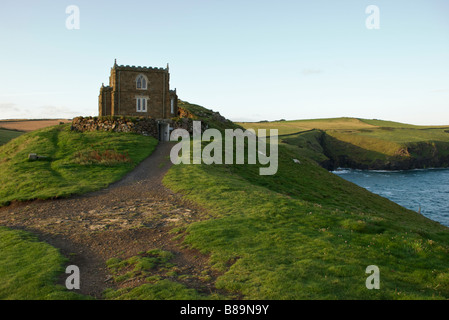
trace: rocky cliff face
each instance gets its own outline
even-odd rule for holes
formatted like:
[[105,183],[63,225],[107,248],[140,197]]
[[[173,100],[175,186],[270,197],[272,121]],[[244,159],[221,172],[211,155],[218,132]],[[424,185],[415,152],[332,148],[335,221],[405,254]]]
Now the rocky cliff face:
[[[391,151],[387,154],[373,150],[368,147],[364,148],[363,144],[355,145],[341,140],[323,130],[314,129],[293,134],[285,135],[281,137],[282,142],[298,147],[300,154],[315,161],[328,170],[334,170],[340,167],[347,168],[370,170],[403,170],[435,167],[449,167],[449,142],[437,141],[430,141],[412,142],[398,146],[395,152]],[[378,150],[382,150],[382,146],[377,145]]]
[[329,170],[334,170],[340,167],[367,170],[407,170],[412,169],[435,168],[449,167],[449,143],[437,142],[421,142],[411,143],[399,150],[394,156],[390,156],[383,154],[367,150],[336,139],[329,136],[324,131],[320,140],[324,155],[328,158],[320,162],[320,165]]

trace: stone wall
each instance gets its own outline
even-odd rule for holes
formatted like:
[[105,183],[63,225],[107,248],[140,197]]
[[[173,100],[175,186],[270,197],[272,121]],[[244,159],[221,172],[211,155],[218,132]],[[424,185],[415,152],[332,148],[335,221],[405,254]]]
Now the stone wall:
[[[156,119],[145,117],[77,117],[72,120],[71,130],[80,132],[91,131],[101,131],[124,132],[131,132],[153,137],[158,139],[159,134],[158,129],[159,131],[158,124],[161,123],[168,124],[171,128],[176,129],[181,128],[187,130],[191,135],[193,132],[193,119],[185,118],[178,118],[158,120]],[[202,127],[202,132],[208,127],[205,123],[201,123]]]

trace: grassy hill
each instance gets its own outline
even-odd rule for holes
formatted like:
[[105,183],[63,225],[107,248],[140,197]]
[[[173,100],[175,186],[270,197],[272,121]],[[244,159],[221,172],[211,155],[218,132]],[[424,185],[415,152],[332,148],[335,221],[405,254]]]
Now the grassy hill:
[[[248,128],[276,128],[279,123],[282,134],[308,131],[301,134],[287,136],[300,142],[301,148],[292,143],[282,143],[279,147],[279,171],[273,176],[259,176],[258,165],[178,165],[171,168],[164,180],[167,186],[209,209],[213,217],[200,222],[178,226],[178,236],[184,238],[185,243],[210,255],[211,264],[224,273],[216,282],[217,287],[241,294],[247,299],[447,299],[449,295],[449,274],[447,268],[449,261],[449,233],[447,228],[338,177],[319,166],[316,161],[324,156],[320,139],[331,130],[346,136],[355,135],[354,140],[364,137],[362,129],[370,128],[374,135],[389,131],[357,119],[331,119],[306,121],[250,124],[239,124]],[[378,265],[381,275],[381,290],[367,290],[365,268],[370,265]],[[385,155],[397,142],[387,137]],[[368,156],[375,158],[381,151],[368,150]],[[440,128],[430,128],[436,136],[443,135]],[[299,159],[301,163],[295,163],[292,159]]]
[[283,142],[298,147],[303,154],[311,156],[323,166],[329,169],[334,169],[338,167],[347,167],[365,169],[408,169],[432,167],[449,167],[449,127],[439,126],[420,126],[405,124],[389,121],[348,118],[336,118],[334,119],[323,119],[250,123],[240,123],[242,127],[260,129],[279,128],[280,137]]
[[[219,275],[213,285],[224,293],[222,297],[238,297],[242,299],[449,299],[449,229],[351,183],[327,171],[320,164],[334,161],[345,154],[357,163],[384,163],[394,157],[396,148],[406,148],[411,157],[418,158],[408,148],[414,144],[435,144],[439,153],[443,152],[445,127],[409,127],[376,121],[343,118],[266,123],[239,124],[249,128],[279,128],[282,135],[279,147],[279,170],[272,176],[259,176],[259,165],[183,164],[171,166],[163,181],[166,186],[208,210],[206,215],[192,223],[181,220],[172,222],[171,234],[185,245],[210,256],[209,263]],[[103,187],[96,180],[115,179],[152,151],[155,142],[149,138],[128,134],[99,133],[73,133],[63,125],[23,135],[0,147],[2,195],[3,201],[65,195],[88,191],[87,184],[96,184],[95,188]],[[207,296],[175,281],[157,281],[148,273],[148,281],[133,288],[105,292],[106,299],[218,299],[216,295]],[[12,275],[27,272],[28,259],[19,260],[21,250],[37,251],[30,245],[35,241],[8,229],[0,229],[0,237],[17,239],[18,246],[7,244],[0,261],[24,261],[14,268],[0,268],[0,282],[6,283]],[[210,110],[183,101],[182,105],[194,117],[220,129],[237,128],[238,124],[226,121]],[[132,257],[127,260],[109,260],[108,267],[115,270],[132,263],[141,268],[146,264],[157,264],[166,268],[168,252],[157,250],[157,254]],[[30,277],[38,283],[52,284],[54,274],[61,262],[51,251],[47,253],[38,250],[39,262],[51,257],[50,265],[42,265],[40,274],[32,273]],[[364,284],[368,276],[365,271],[371,264],[380,268],[380,290],[368,290]],[[12,286],[18,293],[9,297],[22,299],[29,290],[19,282]],[[26,156],[33,151],[47,156],[49,161],[28,162]],[[52,287],[48,292],[34,295],[40,297],[61,296],[56,287]],[[14,185],[22,186],[20,193],[14,193]],[[134,162],[122,161],[126,153]],[[104,154],[106,150],[115,150],[111,157]],[[23,190],[29,191],[24,198]]]
[[[0,147],[0,205],[6,205],[13,201],[64,197],[100,189],[119,179],[153,151],[158,142],[153,138],[133,134],[106,132],[75,132],[70,130],[70,125],[59,125],[24,133]],[[0,226],[0,299],[38,300],[49,299],[83,299],[90,298],[67,291],[64,287],[55,285],[58,275],[63,272],[62,266],[67,261],[56,248],[38,240],[35,236],[25,232],[6,228]],[[47,158],[36,161],[28,161],[28,153],[36,153]]]
[[[74,194],[78,194],[100,189],[119,179],[153,151],[157,143],[156,139],[133,134],[122,134],[107,132],[87,132],[83,133],[71,131],[69,123],[41,129],[24,134],[12,140],[8,143],[0,147],[0,206],[15,201],[64,197]],[[36,161],[30,161],[27,156],[31,153],[35,153],[46,158]]]
[[[219,288],[241,293],[247,299],[357,299],[438,298],[447,299],[449,295],[449,274],[447,270],[449,259],[449,232],[446,228],[417,214],[341,179],[318,166],[312,161],[301,157],[281,146],[280,151],[281,161],[278,173],[272,177],[259,175],[256,167],[248,165],[182,165],[171,168],[164,182],[173,190],[183,193],[189,199],[201,204],[213,213],[213,217],[200,222],[179,227],[179,233],[189,245],[211,255],[211,263],[224,274],[216,283]],[[370,291],[365,288],[365,267],[375,264],[380,268],[382,291]],[[291,158],[300,158],[301,164],[294,163]]]

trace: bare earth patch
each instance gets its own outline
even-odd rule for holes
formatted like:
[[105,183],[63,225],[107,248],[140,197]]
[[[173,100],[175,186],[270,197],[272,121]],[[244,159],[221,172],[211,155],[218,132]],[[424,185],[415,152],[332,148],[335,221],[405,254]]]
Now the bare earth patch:
[[[43,240],[60,249],[63,255],[70,259],[70,263],[79,266],[81,275],[81,286],[80,293],[102,298],[104,289],[117,287],[106,267],[106,261],[113,257],[124,259],[152,249],[159,249],[169,251],[174,255],[173,262],[185,276],[181,282],[204,293],[218,292],[212,284],[218,275],[208,267],[208,257],[181,245],[181,240],[172,240],[176,235],[170,232],[174,227],[202,219],[208,216],[205,210],[183,200],[181,195],[172,192],[163,186],[161,180],[172,163],[168,159],[171,143],[159,144],[153,154],[140,164],[122,180],[101,191],[71,198],[42,201],[32,201],[25,203],[16,203],[0,209],[0,225],[21,229],[35,233]],[[119,286],[135,286],[141,284],[141,280],[127,282]],[[60,283],[64,284],[65,278],[61,277]],[[210,276],[204,279],[204,274]]]

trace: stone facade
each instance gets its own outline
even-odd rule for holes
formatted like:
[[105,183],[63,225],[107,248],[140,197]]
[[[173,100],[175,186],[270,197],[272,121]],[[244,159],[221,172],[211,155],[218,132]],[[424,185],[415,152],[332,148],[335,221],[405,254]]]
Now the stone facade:
[[124,116],[147,117],[158,119],[167,119],[178,116],[178,98],[175,90],[170,90],[169,83],[170,77],[168,64],[166,68],[139,67],[126,65],[117,65],[116,60],[111,70],[108,86],[102,85],[99,96],[99,116]]

